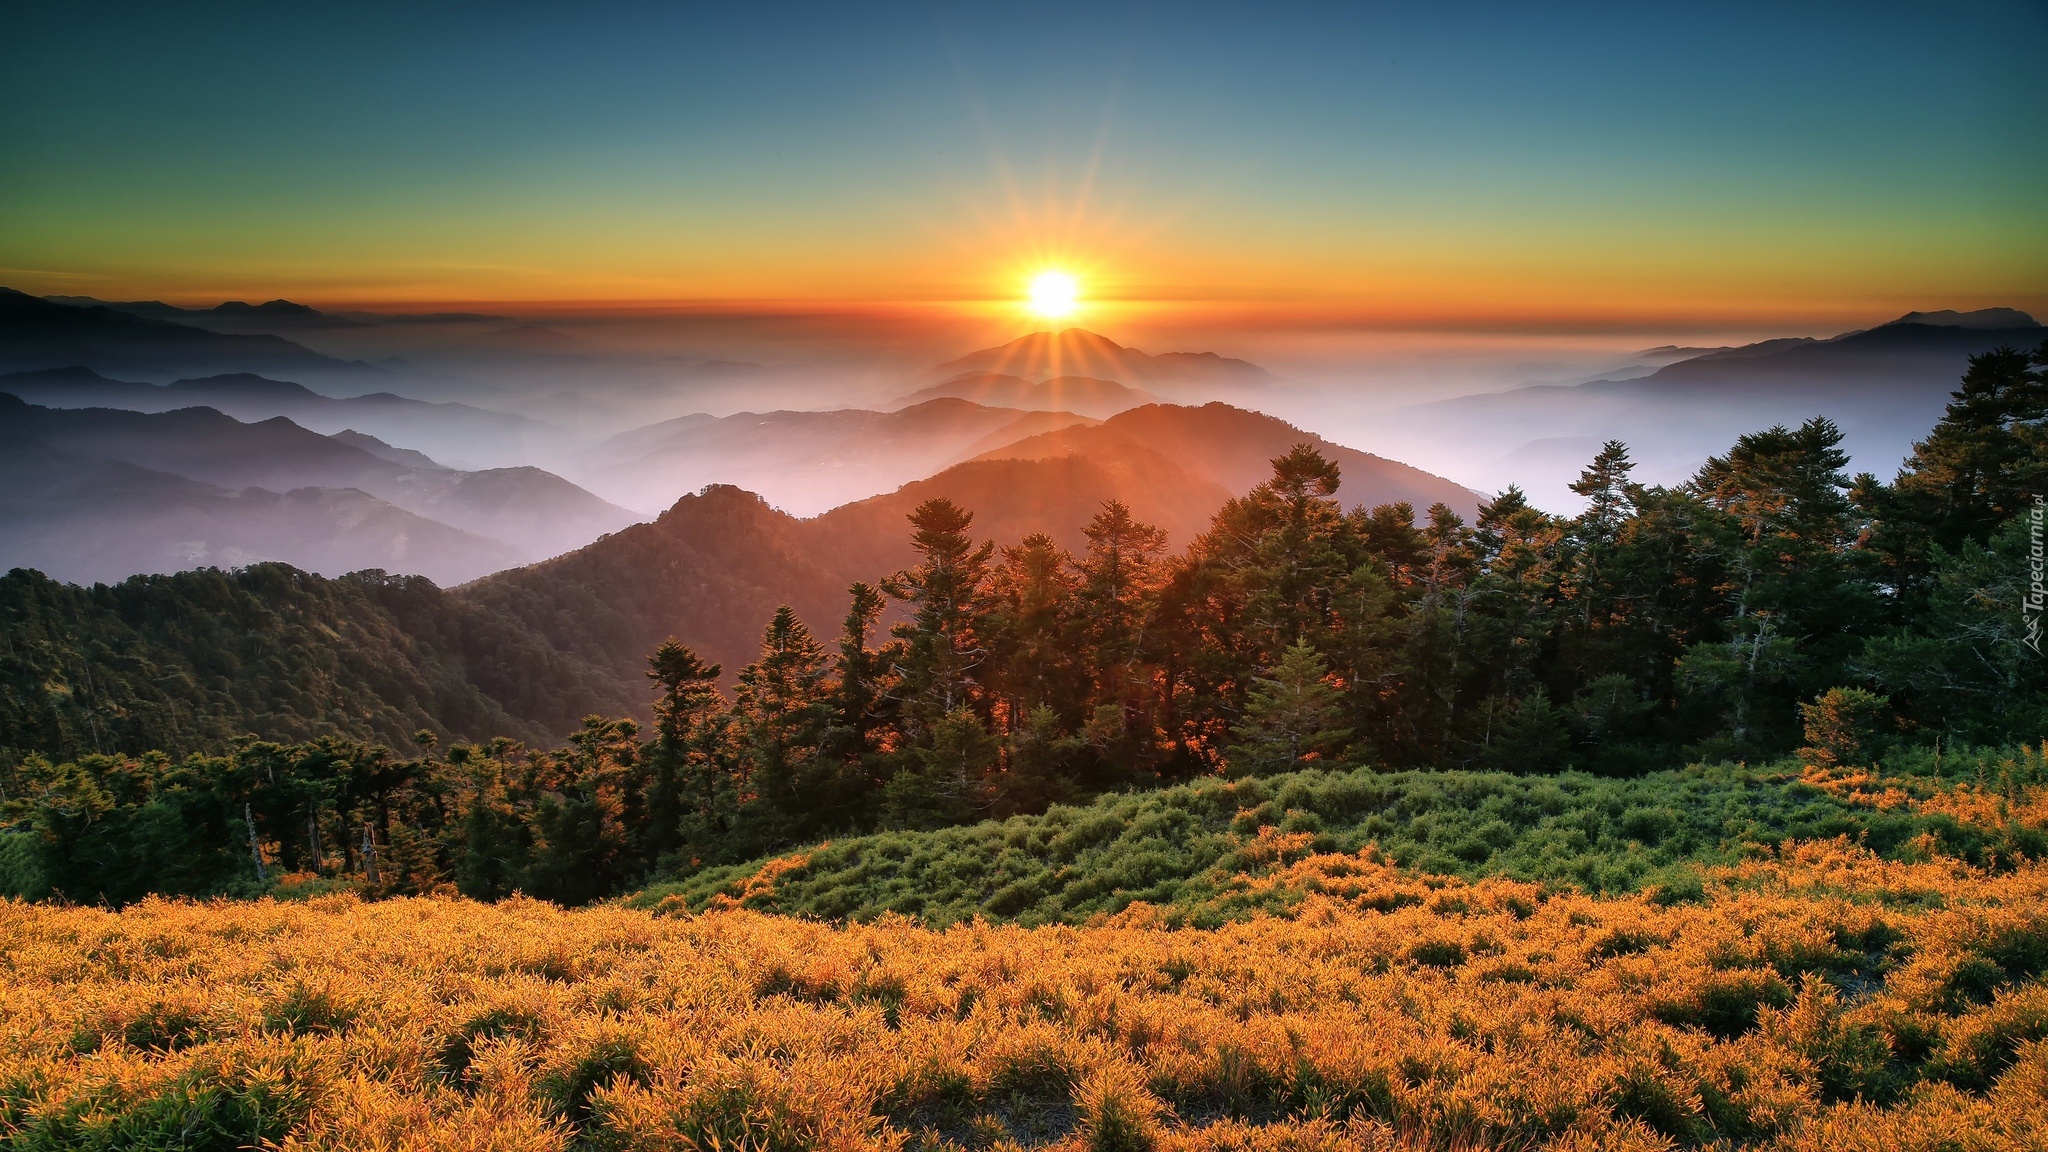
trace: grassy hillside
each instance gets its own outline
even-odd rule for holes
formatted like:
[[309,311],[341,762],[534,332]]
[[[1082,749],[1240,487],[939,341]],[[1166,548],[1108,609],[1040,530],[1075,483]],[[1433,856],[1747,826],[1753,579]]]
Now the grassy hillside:
[[1231,782],[1213,779],[1155,792],[1109,796],[1087,806],[931,832],[896,832],[847,839],[766,861],[715,869],[647,890],[635,903],[699,909],[727,903],[806,917],[867,920],[892,912],[939,926],[984,917],[1030,924],[1081,923],[1139,902],[1159,906],[1170,923],[1209,924],[1296,905],[1310,888],[1270,881],[1305,858],[1334,855],[1473,879],[1491,875],[1610,893],[1655,888],[1668,899],[1687,897],[1697,884],[1695,867],[1767,856],[1785,841],[1846,837],[1892,859],[1938,852],[1985,865],[2048,852],[2044,759],[2031,749],[1911,760],[1881,775],[1817,772],[1792,762],[1761,768],[1697,766],[1627,779],[1469,772],[1314,771]]
[[839,929],[743,911],[671,918],[614,906],[572,912],[529,901],[145,903],[120,911],[0,903],[8,975],[0,1006],[0,1144],[12,1149],[745,1149],[1380,1150],[1771,1148],[1793,1150],[2040,1149],[2048,1116],[2048,870],[2035,864],[1992,875],[1949,860],[1900,865],[1840,843],[1711,872],[1693,903],[1561,893],[1514,881],[1406,877],[1360,861],[1291,919],[1270,917],[1209,931],[1172,930],[1136,913],[1093,928],[917,927],[901,920]]

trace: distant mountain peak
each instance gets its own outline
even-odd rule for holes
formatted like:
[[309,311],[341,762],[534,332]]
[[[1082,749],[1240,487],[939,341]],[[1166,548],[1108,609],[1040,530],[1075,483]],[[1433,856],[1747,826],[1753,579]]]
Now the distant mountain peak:
[[1966,311],[1946,310],[1910,312],[1885,326],[1909,324],[1974,329],[2018,329],[2042,327],[2029,313],[2010,308],[1995,307]]
[[1012,375],[1036,383],[1059,377],[1083,377],[1112,382],[1175,382],[1213,384],[1258,385],[1270,380],[1270,374],[1258,365],[1208,352],[1171,352],[1154,355],[1122,345],[1102,335],[1077,327],[1056,331],[1035,331],[996,347],[979,350],[934,368],[931,379],[944,382],[965,375]]
[[321,313],[309,306],[279,298],[257,305],[252,305],[242,301],[226,301],[209,310],[218,315],[246,315],[300,318],[319,317]]
[[990,407],[1037,411],[1065,411],[1093,417],[1105,417],[1129,408],[1159,401],[1159,396],[1115,382],[1086,376],[1056,376],[1037,383],[1016,375],[970,371],[898,399],[895,403],[906,408],[940,397],[957,397]]
[[235,372],[195,378],[180,379],[166,387],[181,392],[201,392],[242,396],[301,400],[325,398],[298,383],[278,380],[248,372]]

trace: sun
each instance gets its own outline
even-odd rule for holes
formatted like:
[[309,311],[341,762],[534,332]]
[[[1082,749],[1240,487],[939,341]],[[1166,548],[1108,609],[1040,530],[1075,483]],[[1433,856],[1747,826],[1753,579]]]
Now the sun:
[[1032,311],[1043,318],[1056,319],[1070,315],[1076,309],[1079,286],[1074,276],[1058,271],[1045,271],[1034,277],[1029,286],[1029,304]]

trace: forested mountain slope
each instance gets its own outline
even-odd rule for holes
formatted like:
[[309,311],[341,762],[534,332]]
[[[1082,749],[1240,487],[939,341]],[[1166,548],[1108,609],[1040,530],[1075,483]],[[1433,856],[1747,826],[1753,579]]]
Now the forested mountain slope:
[[854,580],[876,581],[916,561],[906,519],[923,501],[944,497],[975,513],[975,535],[1006,547],[1040,531],[1071,552],[1086,548],[1082,530],[1107,501],[1121,501],[1137,519],[1162,529],[1176,550],[1198,536],[1228,499],[1270,477],[1273,459],[1301,441],[1319,445],[1342,469],[1341,496],[1351,508],[1406,501],[1419,511],[1440,500],[1467,517],[1476,511],[1478,495],[1416,469],[1337,446],[1258,413],[1214,404],[1197,409],[1158,404],[1126,412],[1101,425],[1040,434],[883,494],[798,521],[727,485],[682,498],[654,524],[632,528],[559,560],[482,579],[462,593],[518,615],[566,646],[627,668],[668,635],[680,637],[731,672],[752,658],[762,623],[777,605],[790,604],[813,630],[829,634],[846,611],[845,589]]
[[[849,574],[831,558],[815,554],[810,524],[771,507],[757,495],[729,486],[714,486],[684,497],[654,522],[632,526],[582,549],[542,563],[498,573],[458,589],[453,595],[524,625],[560,649],[606,671],[616,684],[644,684],[645,659],[667,636],[680,637],[731,672],[753,657],[763,625],[779,605],[789,604],[816,627],[827,630],[845,611],[846,586],[853,578],[876,578],[887,573]],[[632,711],[645,715],[642,702]]]
[[504,618],[442,591],[420,578],[365,572],[331,580],[272,563],[234,571],[202,570],[82,588],[16,569],[0,579],[0,761],[34,750],[52,756],[158,748],[173,754],[221,748],[248,732],[280,740],[340,736],[406,747],[421,728],[447,738],[487,739],[498,734],[545,744],[589,713],[625,713],[641,706],[641,695]]

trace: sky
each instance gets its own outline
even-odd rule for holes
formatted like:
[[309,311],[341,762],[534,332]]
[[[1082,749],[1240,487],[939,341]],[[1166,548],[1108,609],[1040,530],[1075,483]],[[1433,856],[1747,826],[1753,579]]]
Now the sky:
[[1053,267],[1078,278],[1083,324],[1300,332],[1307,341],[1344,331],[1834,331],[1918,309],[2011,305],[2048,313],[2048,74],[2038,66],[2048,10],[2040,1],[1947,4],[783,4],[174,5],[54,2],[11,7],[0,47],[0,283],[33,292],[195,303],[283,296],[330,306],[449,304],[1010,315],[1033,275]]

